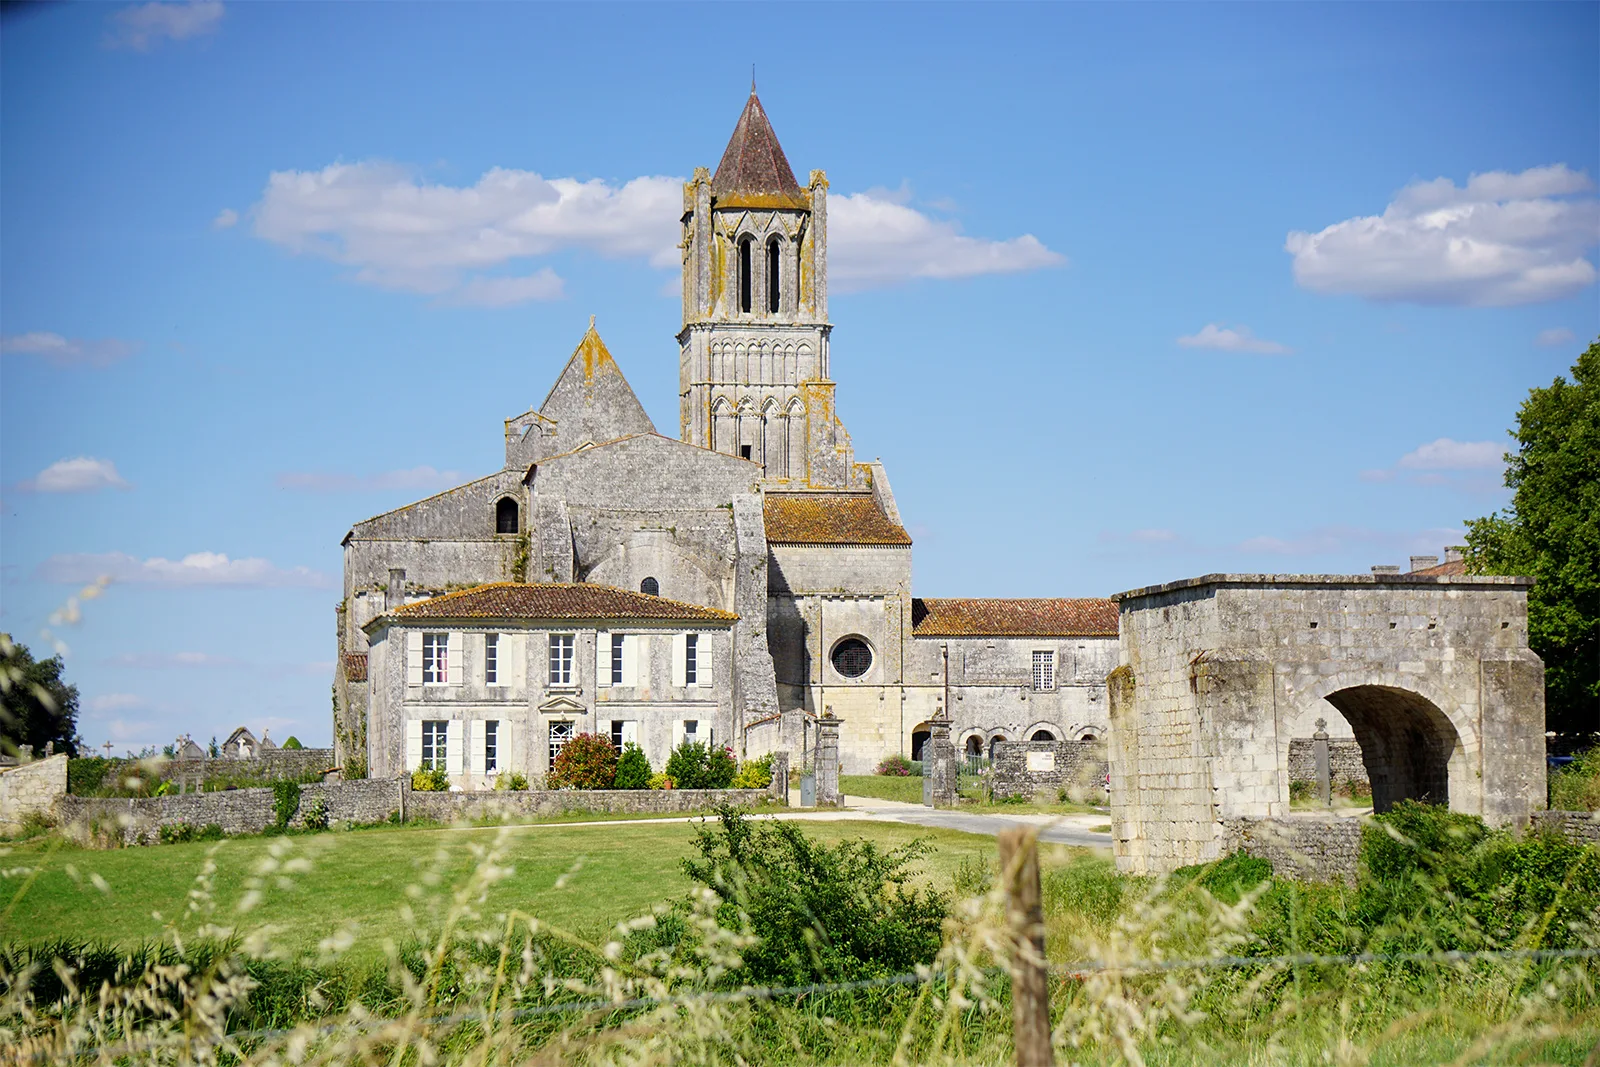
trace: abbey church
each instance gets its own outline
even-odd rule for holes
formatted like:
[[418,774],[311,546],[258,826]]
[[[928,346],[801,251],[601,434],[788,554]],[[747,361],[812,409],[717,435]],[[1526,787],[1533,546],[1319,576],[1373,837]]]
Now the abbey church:
[[591,323],[542,404],[504,421],[505,466],[475,481],[359,523],[344,537],[344,598],[339,607],[334,734],[341,761],[384,777],[425,765],[445,766],[456,789],[490,789],[501,772],[545,773],[567,739],[588,732],[641,746],[657,770],[685,739],[730,746],[740,758],[811,748],[820,715],[840,718],[843,771],[864,774],[889,753],[919,758],[929,719],[948,713],[957,746],[978,757],[1002,740],[1095,738],[1106,732],[1106,676],[1117,664],[1118,607],[1104,599],[985,599],[922,597],[913,585],[913,548],[882,463],[860,463],[836,413],[827,301],[827,179],[819,169],[800,185],[753,90],[714,173],[699,167],[683,189],[679,433],[669,437],[655,427]]

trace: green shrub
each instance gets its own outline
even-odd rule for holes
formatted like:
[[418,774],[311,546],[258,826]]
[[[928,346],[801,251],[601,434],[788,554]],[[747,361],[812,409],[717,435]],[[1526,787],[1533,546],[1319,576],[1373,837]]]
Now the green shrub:
[[301,790],[298,782],[283,780],[273,782],[275,827],[281,830],[286,828],[294,817],[299,807]]
[[730,788],[737,772],[737,764],[731,748],[727,746],[722,746],[710,750],[707,755],[705,788],[716,789],[725,789]]
[[1549,777],[1549,807],[1554,810],[1581,811],[1600,811],[1600,745],[1578,755],[1572,764],[1552,772]]
[[447,792],[450,787],[449,776],[443,767],[423,767],[413,772],[412,779],[412,790],[420,792]]
[[704,743],[685,741],[670,754],[663,773],[673,780],[678,789],[708,789],[707,749]]
[[163,797],[176,794],[177,790],[173,783],[169,780],[163,780],[153,790],[152,795],[156,797]]
[[993,868],[987,857],[970,855],[961,858],[952,880],[956,893],[962,898],[971,898],[985,895],[992,889],[994,880]]
[[760,940],[742,952],[742,967],[727,977],[728,984],[796,984],[813,981],[845,981],[902,973],[932,962],[939,949],[949,902],[944,894],[914,887],[914,864],[931,850],[925,839],[886,852],[863,840],[846,840],[831,848],[810,840],[794,822],[753,822],[726,805],[718,810],[718,825],[700,827],[693,842],[701,857],[682,861],[687,876],[712,890],[721,901],[717,919],[726,929],[745,927]]
[[884,757],[876,767],[874,771],[875,775],[910,777],[913,773],[911,761],[903,755],[896,753]]
[[613,786],[617,789],[649,789],[652,768],[647,756],[637,744],[629,742],[618,760]]
[[306,806],[306,811],[302,820],[304,826],[309,830],[318,831],[327,830],[329,825],[328,807],[325,797],[319,794],[313,797]]
[[528,789],[528,779],[521,772],[502,772],[497,776],[495,786],[496,790],[509,790],[522,791]]
[[608,737],[585,733],[576,735],[565,745],[555,759],[548,778],[551,788],[607,789],[612,787],[616,775],[618,756]]
[[341,777],[345,780],[351,780],[366,779],[368,772],[367,761],[365,755],[352,755],[345,760],[341,769]]
[[670,790],[678,787],[676,781],[665,772],[661,773],[652,774],[649,780],[649,788],[653,790]]
[[87,757],[71,758],[68,762],[68,793],[77,796],[93,796],[100,790],[103,780],[111,768],[122,761],[101,757]]
[[284,750],[300,750],[304,747],[297,737],[292,735],[280,746]]
[[164,844],[183,843],[182,842],[220,840],[226,836],[221,826],[213,823],[197,827],[182,821],[161,826],[158,831],[159,840]]
[[769,754],[756,759],[746,761],[739,769],[732,782],[732,787],[742,789],[765,789],[771,785],[773,774],[772,767],[773,755]]

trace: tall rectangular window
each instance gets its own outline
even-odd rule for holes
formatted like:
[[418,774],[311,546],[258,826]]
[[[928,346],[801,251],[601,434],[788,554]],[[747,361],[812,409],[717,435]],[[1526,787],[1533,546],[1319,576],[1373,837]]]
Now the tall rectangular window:
[[615,749],[620,753],[624,746],[624,728],[625,724],[623,720],[611,720],[611,740]]
[[422,748],[421,765],[425,768],[445,768],[447,761],[447,721],[428,720],[422,723]]
[[548,743],[549,766],[553,767],[557,757],[574,735],[574,723],[570,721],[554,722],[549,723]]
[[573,664],[575,644],[575,634],[551,634],[549,638],[549,684],[553,686],[568,686],[573,684]]
[[611,667],[611,682],[614,686],[623,684],[625,676],[624,672],[625,636],[621,634],[612,634],[611,638],[612,644]]
[[698,634],[690,634],[685,636],[685,654],[684,677],[686,686],[694,686],[698,684],[697,660],[697,648]]
[[491,772],[496,771],[498,767],[498,720],[489,720],[484,723],[484,732],[485,772]]
[[486,635],[484,669],[486,685],[498,685],[499,663],[499,657],[498,634],[492,633]]
[[1054,652],[1050,650],[1037,650],[1032,653],[1032,687],[1034,691],[1052,691],[1056,689],[1055,674],[1055,663]]
[[448,633],[424,633],[422,641],[423,679],[424,684],[441,684],[449,682],[449,650]]

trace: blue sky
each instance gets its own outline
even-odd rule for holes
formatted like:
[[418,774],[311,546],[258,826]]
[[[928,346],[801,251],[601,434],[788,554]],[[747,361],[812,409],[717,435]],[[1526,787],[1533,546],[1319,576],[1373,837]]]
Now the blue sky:
[[251,727],[326,744],[342,536],[354,522],[502,465],[501,420],[541,400],[591,315],[661,432],[676,435],[676,182],[719,159],[756,69],[762,98],[796,173],[825,168],[831,184],[833,365],[839,408],[861,458],[882,457],[914,539],[918,595],[1095,595],[1211,571],[1358,572],[1458,542],[1461,521],[1504,505],[1498,457],[1525,391],[1563,373],[1600,329],[1594,262],[1600,235],[1600,5],[539,6],[519,4],[243,4],[54,5],[7,13],[0,44],[0,625],[39,651],[61,641],[83,698],[82,735],[120,748]]

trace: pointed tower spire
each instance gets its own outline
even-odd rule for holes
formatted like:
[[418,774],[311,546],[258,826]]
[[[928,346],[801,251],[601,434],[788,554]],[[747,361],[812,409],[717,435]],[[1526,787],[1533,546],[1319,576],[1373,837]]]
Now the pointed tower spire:
[[734,201],[754,207],[805,208],[809,206],[804,190],[800,187],[779,143],[755,90],[753,70],[751,93],[712,179],[711,190],[714,197],[723,202]]

